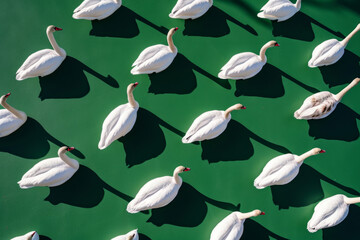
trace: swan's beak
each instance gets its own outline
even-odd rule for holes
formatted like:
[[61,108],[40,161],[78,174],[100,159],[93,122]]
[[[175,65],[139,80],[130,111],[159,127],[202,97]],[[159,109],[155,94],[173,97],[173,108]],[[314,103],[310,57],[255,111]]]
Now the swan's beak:
[[9,93],[5,95],[6,98],[10,96],[12,94],[10,93]]
[[55,31],[62,31],[64,29],[56,27],[55,28],[54,27]]
[[325,150],[321,150],[320,153],[325,153],[326,151]]
[[32,238],[36,233],[36,231],[34,231],[31,236]]
[[140,83],[136,82],[134,83],[134,87],[135,87]]
[[275,46],[281,46],[277,43],[275,43]]
[[192,170],[190,168],[186,168],[185,167],[184,172]]
[[242,106],[241,109],[246,109],[246,107],[244,106]]
[[71,151],[75,149],[74,147],[69,147],[68,146],[67,151]]
[[265,212],[261,212],[260,215],[265,215]]
[[176,27],[174,31],[177,31],[178,29],[178,27]]

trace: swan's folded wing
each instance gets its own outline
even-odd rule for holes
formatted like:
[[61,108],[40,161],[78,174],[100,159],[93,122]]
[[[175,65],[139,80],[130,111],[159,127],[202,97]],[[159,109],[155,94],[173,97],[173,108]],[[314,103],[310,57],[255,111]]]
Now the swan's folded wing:
[[39,60],[43,56],[49,54],[49,53],[54,50],[48,49],[42,49],[44,50],[40,50],[30,55],[21,66],[17,71],[16,74],[27,69]]
[[115,11],[116,8],[118,8],[118,5],[114,2],[106,2],[102,1],[95,4],[83,8],[74,14],[75,15],[78,17],[83,18],[88,18],[95,19],[103,16],[110,12]]
[[82,10],[83,9],[93,5],[97,4],[101,2],[101,0],[86,0],[82,2],[74,11],[74,13],[75,13]]
[[260,11],[264,11],[264,10],[272,8],[276,8],[281,5],[291,3],[287,0],[269,0],[260,10]]
[[323,65],[330,65],[337,61],[337,60],[341,58],[341,57],[344,53],[345,49],[344,48],[341,44],[338,44],[334,45],[329,49],[321,55],[316,59],[315,58],[313,63],[316,65],[320,64]]
[[132,65],[132,67],[133,67],[142,63],[146,61],[152,57],[157,53],[161,51],[162,49],[168,47],[162,44],[158,44],[153,46],[148,47],[142,51],[138,57]]
[[233,56],[221,69],[221,70],[225,70],[225,71],[229,69],[234,67],[235,66],[243,63],[247,61],[251,58],[258,55],[255,54],[250,52],[243,52],[245,53],[240,53]]
[[59,157],[55,157],[57,158],[51,158],[43,160],[36,164],[29,170],[23,175],[22,179],[30,178],[49,171],[54,168],[61,166],[65,164]]
[[250,58],[246,61],[233,66],[226,70],[228,76],[241,79],[244,78],[249,78],[255,75],[261,70],[265,63],[259,60],[258,56],[256,55],[251,58]]
[[221,111],[215,110],[211,111],[209,111],[202,114],[195,119],[186,133],[184,137],[184,139],[188,139],[202,128],[205,126],[206,126],[212,121],[220,114],[221,116]]
[[236,239],[240,239],[241,235],[242,235],[243,229],[242,222],[238,220],[235,213],[231,213],[218,223],[214,228],[211,233],[210,240],[219,240]]
[[265,15],[276,16],[277,18],[281,18],[286,16],[290,14],[288,13],[294,12],[296,9],[294,5],[288,2],[289,3],[286,3],[269,8],[268,8],[263,11]]
[[171,13],[174,14],[181,9],[182,9],[192,4],[195,0],[178,0],[176,4],[172,10]]
[[294,160],[295,156],[295,155],[289,153],[279,156],[278,156],[272,159],[267,163],[263,169],[262,173],[259,175],[267,176],[277,171],[287,164],[290,161]]
[[315,48],[312,53],[312,59],[311,57],[310,62],[314,62],[315,61],[320,57],[325,54],[334,46],[339,43],[339,41],[335,39],[330,39],[323,42],[317,46]]
[[211,5],[210,4],[208,1],[203,0],[201,1],[196,1],[192,2],[189,4],[184,6],[176,11],[173,11],[172,14],[174,15],[181,16],[185,17],[184,16],[190,17],[189,18],[197,16],[200,14],[201,15],[207,11]]

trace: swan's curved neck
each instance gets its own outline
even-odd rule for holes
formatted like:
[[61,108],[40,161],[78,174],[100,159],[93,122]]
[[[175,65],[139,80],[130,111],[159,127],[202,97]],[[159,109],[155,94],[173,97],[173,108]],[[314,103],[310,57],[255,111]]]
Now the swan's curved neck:
[[253,217],[255,216],[255,212],[251,212],[245,213],[237,212],[237,216],[239,220],[242,220]]
[[134,87],[132,87],[127,90],[128,101],[131,106],[135,108],[138,107],[138,103],[135,100],[133,93]]
[[309,150],[309,151],[299,156],[296,160],[296,162],[301,163],[307,158],[314,155],[314,151],[313,150]]
[[169,47],[172,53],[173,51],[173,53],[177,52],[177,49],[174,44],[173,41],[172,37],[175,32],[176,31],[170,31],[167,36],[167,40]]
[[230,113],[235,110],[237,110],[236,106],[234,106],[236,105],[232,106],[225,110],[224,117],[227,119],[228,118]]
[[267,43],[268,44],[266,44],[261,48],[260,53],[260,57],[262,62],[266,62],[266,57],[265,55],[266,51],[271,45]]
[[360,30],[360,25],[358,25],[347,37],[340,42],[342,45],[346,47],[351,38]]
[[78,167],[77,165],[77,161],[68,157],[66,154],[67,151],[60,151],[59,150],[58,155],[62,161],[63,161],[71,167],[76,169]]
[[296,4],[295,2],[295,6],[299,11],[301,7],[301,0],[297,0]]
[[342,98],[348,91],[359,83],[360,78],[357,78],[355,79],[347,86],[337,94],[335,95],[335,99],[338,101],[340,101]]
[[7,103],[5,98],[2,98],[0,102],[1,105],[15,116],[20,119],[24,120],[24,117],[21,115],[19,111],[12,107]]
[[351,205],[349,204],[353,204],[360,203],[360,197],[351,198],[345,197],[345,200],[344,200],[346,204]]
[[63,53],[60,48],[55,39],[53,35],[53,33],[50,29],[49,31],[48,29],[47,34],[49,41],[51,44],[53,48],[60,56],[64,56]]
[[178,173],[177,169],[175,169],[173,174],[173,178],[174,178],[176,184],[181,184],[182,182],[182,180],[180,176],[179,175],[179,171]]

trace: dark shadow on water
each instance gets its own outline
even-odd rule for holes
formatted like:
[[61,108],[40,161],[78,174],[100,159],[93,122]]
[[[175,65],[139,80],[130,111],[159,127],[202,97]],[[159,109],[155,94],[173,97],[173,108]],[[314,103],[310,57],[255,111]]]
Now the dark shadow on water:
[[332,65],[319,67],[324,81],[327,84],[331,87],[349,83],[355,78],[360,76],[360,57],[349,51],[345,49],[345,53],[344,54],[339,61]]
[[138,20],[144,23],[153,28],[161,33],[167,34],[169,30],[162,26],[161,27],[157,26],[151,22],[144,18],[139,15],[130,9],[123,5],[109,17],[102,20],[91,20],[92,28],[89,35],[92,35],[102,37],[110,37],[129,38],[133,38],[139,34],[139,29],[136,20]]
[[[28,117],[27,121],[17,130],[11,134],[5,137],[0,138],[0,151],[9,153],[23,158],[32,159],[37,159],[45,156],[49,152],[50,148],[49,142],[51,142],[59,147],[66,146],[68,145],[58,140],[52,136],[43,128],[41,124],[34,119],[30,117]],[[75,149],[69,153],[72,154],[79,158],[84,159],[85,157],[79,150]]]
[[235,96],[254,96],[271,98],[275,98],[283,96],[285,92],[282,80],[283,76],[284,77],[301,87],[308,91],[314,93],[319,91],[303,83],[282,71],[271,64],[267,63],[258,74],[251,78],[243,80],[236,80],[236,87]]
[[272,232],[255,221],[251,219],[246,219],[244,223],[244,231],[241,240],[268,240],[272,239],[281,240],[287,240],[289,239],[280,236]]
[[85,96],[89,93],[90,89],[89,83],[87,78],[84,72],[85,71],[91,74],[108,85],[114,88],[120,87],[116,80],[109,75],[105,77],[95,71],[84,64],[78,60],[68,55],[66,58],[57,70],[51,74],[47,76],[43,77],[39,77],[39,81],[41,89],[39,96],[41,100],[49,99],[76,98],[80,98]]
[[226,89],[232,88],[227,80],[220,79],[212,75],[196,65],[180,53],[178,53],[171,65],[166,69],[159,73],[148,74],[151,84],[149,88],[149,93],[160,94],[168,93],[181,94],[189,94],[196,88],[197,84],[195,75],[194,70],[200,73],[221,86]]
[[202,223],[206,216],[207,212],[207,203],[211,204],[219,208],[224,209],[230,211],[236,211],[240,209],[240,204],[236,205],[236,206],[230,203],[218,201],[210,198],[204,195],[198,191],[188,183],[183,182],[178,194],[174,200],[171,203],[164,207],[152,210],[152,214],[147,222],[150,222],[157,226],[161,226],[164,224],[169,224],[177,226],[188,227],[195,227]]
[[322,180],[350,194],[355,195],[359,195],[360,193],[353,189],[342,185],[339,183],[325,176],[313,168],[306,164],[303,164],[300,169],[299,173],[294,180],[289,183],[285,185],[271,186],[271,190],[274,204],[280,207],[278,209],[287,209],[290,207],[302,207],[310,205],[319,201],[324,198],[324,192],[321,185],[321,180]]
[[151,240],[151,238],[144,234],[140,233],[139,234],[139,240]]
[[181,138],[184,134],[184,133],[165,122],[161,119],[149,111],[143,108],[139,108],[137,113],[137,117],[136,122],[133,128],[127,135],[117,140],[123,143],[126,154],[126,165],[129,167],[140,164],[146,161],[156,157],[160,155],[164,150],[166,146],[166,142],[164,134],[161,127],[164,127],[176,134]]
[[360,115],[345,105],[341,103],[339,103],[333,113],[332,113],[327,117],[322,119],[314,120],[308,120],[309,128],[309,135],[317,139],[340,140],[349,142],[355,140],[359,138],[359,130],[357,126],[357,119],[360,119]]
[[231,119],[226,129],[222,134],[217,137],[213,139],[207,140],[201,142],[202,152],[202,156],[201,156],[203,160],[208,160],[209,163],[213,163],[221,161],[229,161],[246,160],[250,158],[254,153],[254,149],[250,139],[251,138],[266,146],[275,150],[282,153],[286,153],[291,152],[287,149],[279,145],[270,142],[260,137],[248,129],[240,123]]
[[226,35],[230,33],[230,29],[227,22],[228,20],[232,22],[250,33],[257,36],[257,33],[251,26],[243,24],[220,9],[214,6],[212,6],[204,15],[199,18],[193,20],[189,19],[185,20],[185,30],[183,31],[183,35],[196,36],[217,37],[221,37]]
[[41,240],[52,240],[52,239],[48,237],[43,235],[39,235],[40,239]]

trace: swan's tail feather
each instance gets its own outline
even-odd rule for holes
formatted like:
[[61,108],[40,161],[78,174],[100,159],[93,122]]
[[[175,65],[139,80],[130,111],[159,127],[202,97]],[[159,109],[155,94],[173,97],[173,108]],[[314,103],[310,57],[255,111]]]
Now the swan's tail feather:
[[136,209],[135,209],[133,205],[133,201],[130,201],[128,205],[127,206],[127,210],[126,208],[127,212],[132,213],[137,213],[140,211]]
[[225,71],[221,71],[218,75],[219,78],[222,79],[227,79],[226,74],[225,76]]

